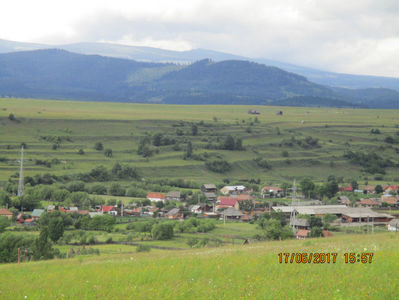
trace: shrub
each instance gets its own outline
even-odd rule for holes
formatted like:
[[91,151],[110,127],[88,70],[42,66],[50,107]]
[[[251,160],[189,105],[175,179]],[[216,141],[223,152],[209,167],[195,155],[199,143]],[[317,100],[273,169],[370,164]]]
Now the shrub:
[[206,168],[214,172],[219,173],[224,173],[232,169],[231,165],[226,161],[224,160],[213,160],[205,163]]
[[259,157],[257,158],[254,159],[254,160],[259,167],[266,169],[271,169],[271,166],[266,160]]
[[96,240],[94,236],[93,235],[91,236],[90,237],[88,241],[88,245],[89,244],[91,245],[96,244]]
[[107,191],[106,187],[102,184],[96,184],[91,187],[90,191],[92,194],[103,195],[107,193]]
[[163,223],[161,224],[157,224],[152,227],[152,229],[151,233],[154,240],[165,240],[172,239],[174,234],[173,230],[173,226],[170,224]]
[[94,147],[94,149],[98,151],[102,151],[104,148],[103,149],[103,144],[101,142],[97,142]]
[[109,194],[115,196],[125,196],[126,191],[125,190],[121,185],[117,183],[112,183],[109,189]]
[[148,252],[152,249],[151,248],[149,245],[145,245],[141,244],[136,247],[136,252]]

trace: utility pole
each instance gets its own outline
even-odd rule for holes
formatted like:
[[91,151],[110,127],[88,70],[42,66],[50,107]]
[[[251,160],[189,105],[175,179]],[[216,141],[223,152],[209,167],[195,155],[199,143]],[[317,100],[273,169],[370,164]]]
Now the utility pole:
[[21,210],[23,213],[23,202],[22,202],[24,194],[24,186],[23,169],[24,149],[24,147],[22,144],[21,151],[20,168],[19,174],[19,178],[18,191],[17,196],[20,197],[21,201]]
[[293,182],[292,193],[292,206],[293,206],[297,205],[296,192],[296,180],[295,178]]

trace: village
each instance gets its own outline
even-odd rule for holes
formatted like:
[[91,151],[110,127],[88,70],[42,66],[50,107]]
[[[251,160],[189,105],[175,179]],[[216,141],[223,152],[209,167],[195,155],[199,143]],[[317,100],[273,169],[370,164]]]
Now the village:
[[[141,205],[137,203],[113,205],[97,205],[90,209],[81,209],[77,207],[64,207],[60,205],[49,205],[45,208],[37,208],[30,212],[20,212],[16,214],[5,208],[0,208],[0,215],[15,220],[16,225],[25,226],[36,226],[43,213],[57,211],[68,214],[93,217],[104,215],[111,215],[117,219],[127,220],[141,218],[151,218],[182,221],[190,217],[239,222],[253,222],[262,215],[279,212],[285,215],[287,225],[291,227],[297,239],[303,239],[310,236],[311,229],[309,217],[320,217],[331,216],[332,220],[330,227],[336,230],[340,228],[370,226],[372,231],[375,227],[384,228],[389,231],[398,231],[399,223],[398,205],[399,207],[398,185],[382,185],[382,193],[377,194],[374,186],[368,185],[361,189],[354,189],[349,185],[340,187],[336,199],[336,203],[326,204],[319,200],[305,198],[300,191],[292,191],[290,196],[283,188],[276,186],[264,186],[259,192],[255,192],[243,185],[226,185],[219,189],[215,184],[209,183],[201,186],[201,198],[198,193],[198,203],[192,204],[187,203],[180,191],[171,191],[167,193],[149,192],[146,198],[146,205]],[[351,201],[348,195],[354,193],[362,196],[358,201]],[[321,235],[327,237],[333,234],[324,229]],[[174,203],[175,207],[167,209],[167,203]]]

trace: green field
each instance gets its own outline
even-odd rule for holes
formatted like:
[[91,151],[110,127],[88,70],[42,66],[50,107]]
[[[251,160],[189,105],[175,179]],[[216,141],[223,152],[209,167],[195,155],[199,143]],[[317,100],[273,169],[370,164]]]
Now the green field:
[[[25,175],[50,173],[55,175],[74,174],[91,170],[94,166],[103,165],[110,169],[117,161],[135,167],[143,178],[176,178],[189,179],[199,183],[210,182],[220,182],[224,179],[237,180],[259,178],[262,183],[277,183],[307,176],[317,180],[323,180],[329,175],[333,175],[372,182],[391,182],[399,180],[395,165],[399,163],[399,157],[395,143],[388,144],[383,140],[390,135],[396,139],[398,130],[398,110],[381,110],[252,106],[198,106],[56,101],[9,99],[0,99],[0,182],[4,182],[17,173],[20,145],[23,141],[27,146],[25,157]],[[363,171],[361,166],[351,164],[343,156],[345,150],[360,151],[373,151],[392,162],[392,166],[385,168],[385,175],[371,174]],[[141,137],[157,132],[162,133],[177,140],[181,150],[174,150],[172,145],[153,147],[158,153],[147,159],[137,154],[138,143]],[[220,157],[232,164],[232,169],[224,174],[212,172],[206,168],[203,161],[182,159],[188,140],[192,141],[195,154],[207,153],[209,157]],[[205,149],[207,144],[217,144],[229,134],[242,138],[245,151],[234,151],[215,149]],[[286,145],[292,138],[302,140],[309,136],[318,139],[319,147],[306,148],[296,145]],[[105,147],[113,150],[113,158],[105,157],[103,151],[96,151],[93,145],[101,141]],[[252,160],[259,157],[266,159],[271,165],[272,169],[262,169]],[[58,163],[49,167],[35,164],[36,160],[52,160],[59,159]],[[51,138],[61,137],[60,147],[53,151]],[[255,122],[255,116],[247,114],[248,109],[257,109],[262,113],[256,116],[259,122]],[[198,135],[192,137],[191,126],[195,123],[198,127]],[[381,134],[370,134],[371,129],[379,129]],[[11,112],[17,120],[11,122],[8,117]],[[283,116],[276,115],[277,110],[283,110]],[[85,154],[80,155],[76,152],[82,148]],[[282,155],[283,150],[288,152],[288,158]],[[177,136],[177,128],[184,134]],[[127,187],[130,182],[123,182]]]
[[[399,243],[399,234],[380,233],[372,235],[348,235],[321,239],[280,241],[247,245],[174,251],[152,251],[148,253],[127,252],[126,247],[120,247],[123,253],[111,252],[98,256],[77,257],[70,259],[0,265],[0,299],[7,299],[397,299],[399,287],[398,269],[399,251],[397,247]],[[311,252],[338,253],[336,264],[315,264],[279,263],[278,256],[279,252]],[[372,263],[363,263],[347,264],[343,261],[346,252],[374,252]]]

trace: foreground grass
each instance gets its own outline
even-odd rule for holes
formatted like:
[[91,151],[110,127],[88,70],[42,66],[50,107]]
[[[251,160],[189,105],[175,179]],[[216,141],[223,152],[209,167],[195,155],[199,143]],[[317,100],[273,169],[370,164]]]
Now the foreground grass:
[[[237,299],[396,299],[399,286],[398,251],[399,235],[385,233],[372,235],[353,235],[303,241],[294,240],[279,242],[271,242],[252,245],[177,251],[152,251],[148,253],[126,253],[60,260],[4,265],[0,266],[0,299],[40,299]],[[338,252],[337,264],[279,264],[277,254],[280,252]],[[364,252],[375,252],[372,264],[345,264],[343,257],[344,252]]]

